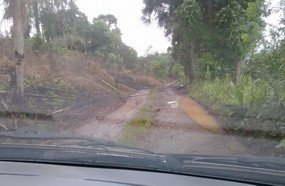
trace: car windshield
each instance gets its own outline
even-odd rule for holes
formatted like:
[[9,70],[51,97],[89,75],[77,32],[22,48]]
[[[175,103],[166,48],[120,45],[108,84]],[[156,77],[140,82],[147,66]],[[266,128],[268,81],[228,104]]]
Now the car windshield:
[[0,38],[0,145],[34,145],[89,148],[105,150],[112,147],[114,152],[126,153],[127,146],[133,153],[162,155],[233,157],[252,157],[257,160],[261,157],[270,157],[276,160],[285,157],[285,0],[116,0],[0,0],[1,31]]

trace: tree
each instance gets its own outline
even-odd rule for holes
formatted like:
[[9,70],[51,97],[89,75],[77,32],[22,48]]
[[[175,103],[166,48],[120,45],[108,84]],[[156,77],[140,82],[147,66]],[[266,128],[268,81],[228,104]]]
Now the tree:
[[117,24],[117,19],[114,15],[110,14],[104,15],[102,14],[98,16],[99,17],[97,18],[103,20],[110,28],[113,24],[116,28]]
[[145,7],[143,10],[143,22],[150,23],[153,17],[157,20],[158,24],[165,29],[166,36],[172,36],[172,52],[176,60],[185,66],[186,73],[188,76],[189,80],[193,80],[195,76],[194,70],[197,60],[206,53],[211,53],[215,60],[219,62],[221,66],[225,66],[228,68],[236,68],[236,81],[240,73],[240,62],[254,47],[258,38],[261,34],[262,23],[261,19],[263,0],[236,0],[224,1],[202,0],[176,0],[172,1],[166,0],[144,0]]
[[176,0],[172,1],[164,0],[159,0],[155,1],[149,0],[144,0],[145,7],[143,10],[143,21],[149,24],[154,16],[158,22],[159,26],[164,27],[166,36],[172,37],[172,53],[174,58],[179,62],[185,66],[185,69],[189,82],[193,81],[195,77],[195,62],[197,57],[198,51],[197,51],[199,43],[201,39],[202,25],[203,25],[202,16],[202,8],[198,1],[194,0]]
[[199,40],[201,36],[199,31],[201,26],[202,20],[202,15],[201,8],[198,3],[194,0],[190,1],[185,1],[179,5],[176,9],[174,14],[173,31],[172,39],[173,49],[173,53],[176,59],[177,59],[185,66],[187,76],[190,83],[195,79],[195,66],[194,68],[195,62],[196,48],[196,44]]
[[255,49],[257,41],[261,38],[261,31],[264,26],[263,22],[261,18],[263,12],[262,9],[264,2],[263,0],[249,0],[247,1],[232,1],[218,13],[218,25],[220,28],[225,30],[225,34],[226,38],[225,47],[229,48],[232,52],[232,58],[236,65],[235,69],[235,82],[237,83],[240,77],[241,71],[241,62],[249,53]]
[[138,56],[136,51],[132,48],[122,43],[118,48],[117,51],[118,55],[119,55],[123,58],[123,62],[126,67],[130,69],[133,69],[135,67],[137,60]]
[[27,0],[28,8],[29,11],[31,11],[30,16],[31,14],[30,19],[33,19],[34,21],[34,26],[36,30],[37,35],[41,35],[41,30],[40,28],[42,24],[41,18],[43,11],[43,10],[47,11],[47,9],[52,12],[56,12],[61,9],[65,9],[66,7],[71,6],[74,4],[76,6],[73,0]]
[[95,53],[97,50],[105,48],[110,45],[112,41],[111,42],[110,33],[110,29],[107,24],[103,21],[97,18],[96,17],[93,21],[93,23],[90,28],[91,28],[89,35],[89,40],[90,42],[88,47],[90,52]]
[[22,2],[21,0],[14,0],[10,2],[13,9],[13,29],[14,43],[15,53],[16,73],[15,97],[14,95],[15,100],[18,104],[22,104],[23,103],[24,93],[24,36],[23,32],[22,15],[23,10],[25,6]]
[[[12,31],[14,43],[15,53],[15,79],[14,100],[15,102],[20,105],[23,103],[24,95],[24,35],[29,36],[30,28],[30,26],[28,16],[28,10],[30,10],[31,4],[36,1],[34,0],[25,1],[21,0],[3,0],[5,6],[5,10],[4,19],[8,19],[13,18],[13,24]],[[63,5],[61,4],[67,3],[67,0],[59,0],[57,1],[53,1],[53,3],[58,2],[58,6]],[[37,33],[39,30],[39,26],[37,22]],[[51,3],[50,0],[46,0],[46,3]],[[32,5],[36,6],[34,8],[38,5],[34,4]]]

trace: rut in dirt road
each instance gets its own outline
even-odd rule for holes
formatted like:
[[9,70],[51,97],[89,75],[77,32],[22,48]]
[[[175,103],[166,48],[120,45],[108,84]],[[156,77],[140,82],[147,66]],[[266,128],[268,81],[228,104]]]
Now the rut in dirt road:
[[[156,112],[155,116],[154,123],[148,130],[147,134],[140,139],[136,146],[158,153],[192,154],[221,155],[247,155],[249,154],[247,150],[235,137],[224,135],[221,133],[214,133],[204,128],[200,125],[194,122],[181,108],[181,101],[186,97],[175,94],[170,88],[167,88],[160,93],[159,99],[156,100],[154,104],[155,105],[154,112]],[[203,115],[199,115],[199,117],[204,117]],[[198,111],[196,112],[200,113],[203,111]]]
[[142,107],[147,99],[148,96],[150,91],[148,90],[142,90],[137,93],[130,96],[130,97],[124,105],[117,110],[110,114],[106,116],[102,116],[98,118],[98,117],[92,121],[87,123],[83,126],[74,130],[73,133],[77,135],[88,136],[117,142],[121,136],[121,132],[124,127],[126,124],[133,116],[136,112],[138,110]]

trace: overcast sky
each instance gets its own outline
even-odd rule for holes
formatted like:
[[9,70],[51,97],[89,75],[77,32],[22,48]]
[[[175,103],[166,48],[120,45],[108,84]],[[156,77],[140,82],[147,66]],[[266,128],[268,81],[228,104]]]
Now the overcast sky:
[[81,11],[85,13],[88,17],[90,21],[95,17],[101,14],[112,14],[116,16],[118,20],[118,26],[121,30],[123,35],[122,36],[123,42],[132,47],[137,51],[139,55],[144,55],[146,50],[151,46],[153,47],[152,51],[165,52],[170,45],[170,41],[164,37],[164,33],[162,29],[158,28],[156,22],[150,25],[146,25],[142,23],[141,19],[142,15],[143,4],[143,0],[76,0],[76,3]]
[[[81,11],[87,15],[91,22],[94,18],[101,14],[111,14],[115,15],[118,19],[118,26],[121,30],[123,35],[122,36],[123,42],[132,47],[137,51],[139,55],[144,55],[147,49],[152,45],[152,51],[165,52],[170,45],[170,41],[164,37],[164,33],[162,29],[158,28],[156,23],[149,25],[145,25],[141,20],[143,6],[143,0],[76,0],[76,3]],[[267,22],[274,25],[278,25],[280,18],[280,13],[278,14],[274,14],[267,18]],[[271,7],[278,7],[278,2],[281,0],[267,0],[267,2],[271,2]],[[9,30],[10,26],[9,24],[5,24],[5,20],[1,26],[1,30]],[[3,7],[0,7],[0,14],[2,18]]]

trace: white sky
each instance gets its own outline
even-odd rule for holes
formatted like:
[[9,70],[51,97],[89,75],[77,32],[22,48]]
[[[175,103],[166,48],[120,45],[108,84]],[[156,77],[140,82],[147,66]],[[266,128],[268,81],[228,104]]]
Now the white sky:
[[[278,11],[280,12],[271,13],[273,14],[269,16],[266,20],[266,22],[274,26],[278,26],[279,22],[280,23],[282,12]],[[268,3],[270,3],[270,7],[274,9],[276,11],[278,10],[279,6],[279,4],[280,0],[267,0]]]
[[141,21],[143,5],[143,0],[76,0],[76,3],[81,11],[87,15],[90,21],[94,18],[101,14],[112,14],[116,16],[118,20],[118,27],[121,29],[123,42],[132,47],[137,51],[139,55],[144,55],[146,50],[151,46],[153,47],[152,51],[165,52],[170,45],[170,41],[164,37],[164,33],[162,29],[158,28],[155,22],[150,25],[146,25]]
[[[169,40],[165,37],[162,29],[158,28],[156,22],[150,25],[145,25],[141,20],[143,6],[143,0],[76,0],[76,3],[81,11],[87,15],[91,22],[94,18],[101,14],[112,14],[116,16],[118,20],[118,26],[121,30],[123,35],[122,36],[123,42],[132,47],[137,51],[139,55],[144,55],[147,49],[152,45],[152,52],[156,51],[161,52],[166,52],[168,47],[171,45]],[[268,19],[267,17],[265,22],[278,26],[280,18],[280,13],[271,15]],[[1,25],[1,30],[9,30],[11,24],[5,24],[5,20]],[[266,0],[271,3],[271,7],[278,7],[278,2],[281,0]],[[3,8],[0,4],[0,15],[3,15]]]

